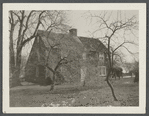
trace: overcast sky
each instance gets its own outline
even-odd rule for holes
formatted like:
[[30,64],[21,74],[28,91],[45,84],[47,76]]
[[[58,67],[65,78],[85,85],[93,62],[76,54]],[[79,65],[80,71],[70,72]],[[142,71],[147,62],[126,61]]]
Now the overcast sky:
[[[87,36],[91,35],[89,34],[89,30],[90,32],[94,31],[95,27],[94,29],[95,26],[94,23],[96,22],[92,22],[92,24],[89,20],[89,17],[88,19],[86,18],[88,13],[89,12],[93,13],[94,14],[99,14],[99,13],[104,11],[83,11],[78,10],[74,11],[68,11],[67,14],[68,14],[67,17],[69,21],[69,25],[73,26],[72,27],[77,29],[78,31],[78,36]],[[138,17],[138,14],[139,12],[135,10],[135,11],[126,10],[124,11],[120,11],[118,12],[121,12],[123,16],[121,17],[125,17],[129,18],[135,15]],[[117,13],[118,11],[109,11],[107,11],[111,13],[112,12],[111,18],[112,17],[114,18],[117,17]]]

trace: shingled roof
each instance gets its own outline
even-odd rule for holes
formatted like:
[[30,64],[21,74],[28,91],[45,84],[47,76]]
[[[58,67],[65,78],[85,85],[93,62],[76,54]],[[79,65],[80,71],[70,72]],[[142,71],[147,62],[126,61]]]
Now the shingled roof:
[[50,32],[50,33],[47,31],[43,31],[39,30],[38,33],[38,37],[39,35],[45,45],[47,47],[45,48],[50,48],[50,44],[51,46],[54,45],[59,44],[58,48],[59,46],[60,48],[63,53],[63,54],[67,54],[70,51],[75,51],[79,54],[82,54],[83,50],[84,52],[84,47],[82,43],[78,37],[77,36],[73,36],[69,33],[65,34],[60,33],[56,33]]
[[84,37],[79,37],[80,41],[83,43],[84,47],[91,51],[96,51],[105,52],[107,49],[103,43],[99,40],[94,38]]
[[[78,36],[74,36],[69,33],[65,34],[60,33],[56,33],[50,32],[50,33],[47,31],[40,30],[39,29],[38,34],[42,39],[46,47],[48,48],[51,47],[49,46],[53,44],[53,45],[58,43],[61,42],[63,44],[69,44],[67,43],[71,44],[70,43],[75,45],[77,49],[78,48],[81,52],[82,51],[82,47],[87,49],[87,51],[96,51],[105,52],[107,49],[103,43],[99,40],[94,38],[84,37]],[[50,42],[50,45],[49,44]]]

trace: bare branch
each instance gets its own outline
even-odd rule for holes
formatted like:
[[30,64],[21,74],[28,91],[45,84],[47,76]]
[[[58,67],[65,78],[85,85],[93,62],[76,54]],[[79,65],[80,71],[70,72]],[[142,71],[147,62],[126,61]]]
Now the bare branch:
[[121,44],[113,50],[113,53],[123,45],[126,43],[124,42]]
[[17,16],[18,20],[21,21],[20,16],[16,13],[14,11],[10,11],[16,16]]
[[22,37],[23,35],[24,37],[25,32],[27,31],[28,27],[29,20],[31,16],[34,11],[33,9],[29,14],[26,21],[25,28],[23,31]]
[[123,47],[131,54],[138,54],[138,52],[134,53],[130,51],[127,47],[123,46],[121,47]]
[[24,46],[27,42],[31,40],[35,37],[36,37],[36,34],[39,27],[41,23],[40,21],[41,15],[46,11],[42,11],[39,15],[38,20],[38,22],[34,32],[33,35],[32,35],[28,38],[22,42],[22,46]]

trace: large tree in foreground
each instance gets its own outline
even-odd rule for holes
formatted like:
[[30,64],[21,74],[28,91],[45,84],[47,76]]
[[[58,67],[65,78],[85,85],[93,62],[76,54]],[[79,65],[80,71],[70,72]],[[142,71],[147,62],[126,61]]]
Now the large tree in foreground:
[[[131,51],[131,47],[136,46],[137,44],[137,37],[135,33],[138,29],[138,25],[137,16],[132,16],[128,18],[121,12],[117,12],[114,17],[114,12],[104,11],[105,12],[100,12],[95,14],[91,13],[89,13],[89,17],[93,20],[90,21],[96,21],[96,23],[97,29],[92,33],[96,34],[94,33],[98,34],[95,36],[100,36],[99,39],[103,42],[104,42],[107,47],[107,51],[106,53],[108,57],[108,70],[106,78],[106,81],[110,88],[111,89],[114,100],[116,101],[118,100],[115,94],[114,89],[109,79],[111,75],[113,67],[114,61],[114,57],[117,56],[122,57],[120,56],[119,56],[118,52],[122,52],[125,50],[130,53],[133,54],[135,54]],[[131,37],[127,35],[132,35],[134,39],[130,38]]]
[[35,10],[29,11],[19,10],[21,11],[9,11],[10,15],[9,14],[10,32],[10,71],[13,81],[13,86],[21,85],[20,84],[19,78],[21,67],[21,58],[23,47],[29,42],[37,36],[37,33],[38,29],[43,29],[47,31],[51,29],[64,29],[62,28],[66,26],[63,24],[64,20],[64,12],[62,11],[46,11],[48,10],[43,11],[39,11]]

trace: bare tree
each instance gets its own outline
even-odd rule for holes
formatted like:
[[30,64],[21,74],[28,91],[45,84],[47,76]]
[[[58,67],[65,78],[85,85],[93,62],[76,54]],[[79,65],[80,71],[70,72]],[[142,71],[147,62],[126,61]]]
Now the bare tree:
[[61,66],[64,64],[66,64],[73,61],[70,61],[66,58],[68,57],[63,57],[65,58],[60,58],[60,59],[57,63],[54,69],[50,67],[50,64],[49,66],[48,61],[45,66],[53,73],[52,82],[51,86],[50,91],[53,90],[54,90],[55,82],[56,75],[58,72],[57,71],[60,67]]
[[107,47],[107,51],[106,53],[108,57],[108,72],[106,77],[106,81],[110,88],[111,88],[112,94],[114,98],[115,101],[119,100],[116,97],[115,92],[114,94],[114,89],[111,83],[110,82],[109,78],[113,68],[114,60],[114,56],[119,54],[115,53],[122,48],[123,48],[129,52],[129,53],[133,54],[129,48],[128,49],[127,44],[136,45],[135,41],[129,40],[129,38],[127,38],[126,33],[130,33],[133,35],[135,35],[133,31],[138,29],[138,23],[136,15],[129,18],[125,17],[122,18],[122,13],[117,11],[117,17],[114,19],[112,19],[112,12],[109,13],[109,12],[104,11],[104,12],[97,14],[99,15],[90,13],[91,19],[92,19],[91,22],[94,18],[97,22],[96,21],[96,25],[98,25],[98,28],[95,32],[94,30],[94,34],[96,33],[100,33],[97,35],[99,35],[103,36],[98,38],[103,42],[104,42]]
[[[57,71],[64,65],[66,65],[72,63],[72,62],[76,64],[78,61],[81,66],[81,64],[83,59],[82,58],[83,46],[81,42],[77,42],[80,40],[77,38],[74,39],[74,37],[66,33],[61,36],[58,36],[58,33],[55,33],[51,32],[53,30],[51,30],[48,32],[44,32],[49,34],[45,34],[46,36],[46,41],[47,47],[41,46],[44,52],[45,50],[45,54],[44,54],[40,52],[39,55],[44,59],[44,63],[42,63],[43,66],[47,68],[51,73],[52,71],[52,82],[50,90],[53,90],[55,85],[56,76],[59,72]],[[53,33],[55,36],[55,41],[54,41],[49,40],[52,35],[51,33]],[[58,50],[54,52],[55,53],[57,54],[53,54],[52,50],[57,49]],[[51,62],[54,62],[54,64],[51,64]],[[75,40],[78,39],[77,41]],[[67,73],[69,72],[64,72]],[[70,66],[69,68],[71,68]]]
[[[14,64],[14,68],[9,69],[12,70],[14,69],[16,71],[9,71],[13,73],[14,87],[15,86],[20,85],[19,77],[20,73],[21,57],[22,52],[22,48],[29,42],[37,36],[37,33],[38,29],[50,30],[51,29],[62,29],[62,27],[66,25],[63,24],[64,20],[64,12],[62,11],[35,11],[37,10],[27,11],[22,10],[18,11],[10,11],[10,18],[9,16],[10,22],[10,49],[11,53],[10,64]],[[14,50],[13,45],[14,44],[13,40],[16,40],[16,50]],[[14,55],[14,51],[16,51],[15,54],[17,55]],[[14,34],[16,35],[17,34],[16,38],[14,35]],[[17,26],[16,27],[16,28],[13,27]],[[13,57],[16,56],[15,58]],[[12,67],[11,65],[10,67]]]
[[[53,55],[51,52],[54,48],[58,46],[59,48],[60,43],[52,45],[51,44],[47,39],[47,42],[49,46],[49,48],[45,50],[48,50],[48,55],[46,56],[41,56],[46,60],[45,67],[46,67],[53,73],[52,82],[51,86],[50,91],[53,90],[54,90],[55,82],[56,75],[58,72],[57,71],[60,67],[61,65],[66,64],[69,62],[71,62],[67,60],[67,57],[62,57],[64,58],[60,57],[60,58],[57,62],[55,67],[53,68],[50,66],[49,61],[51,60],[50,55]],[[51,33],[47,34],[50,35],[50,34]]]

